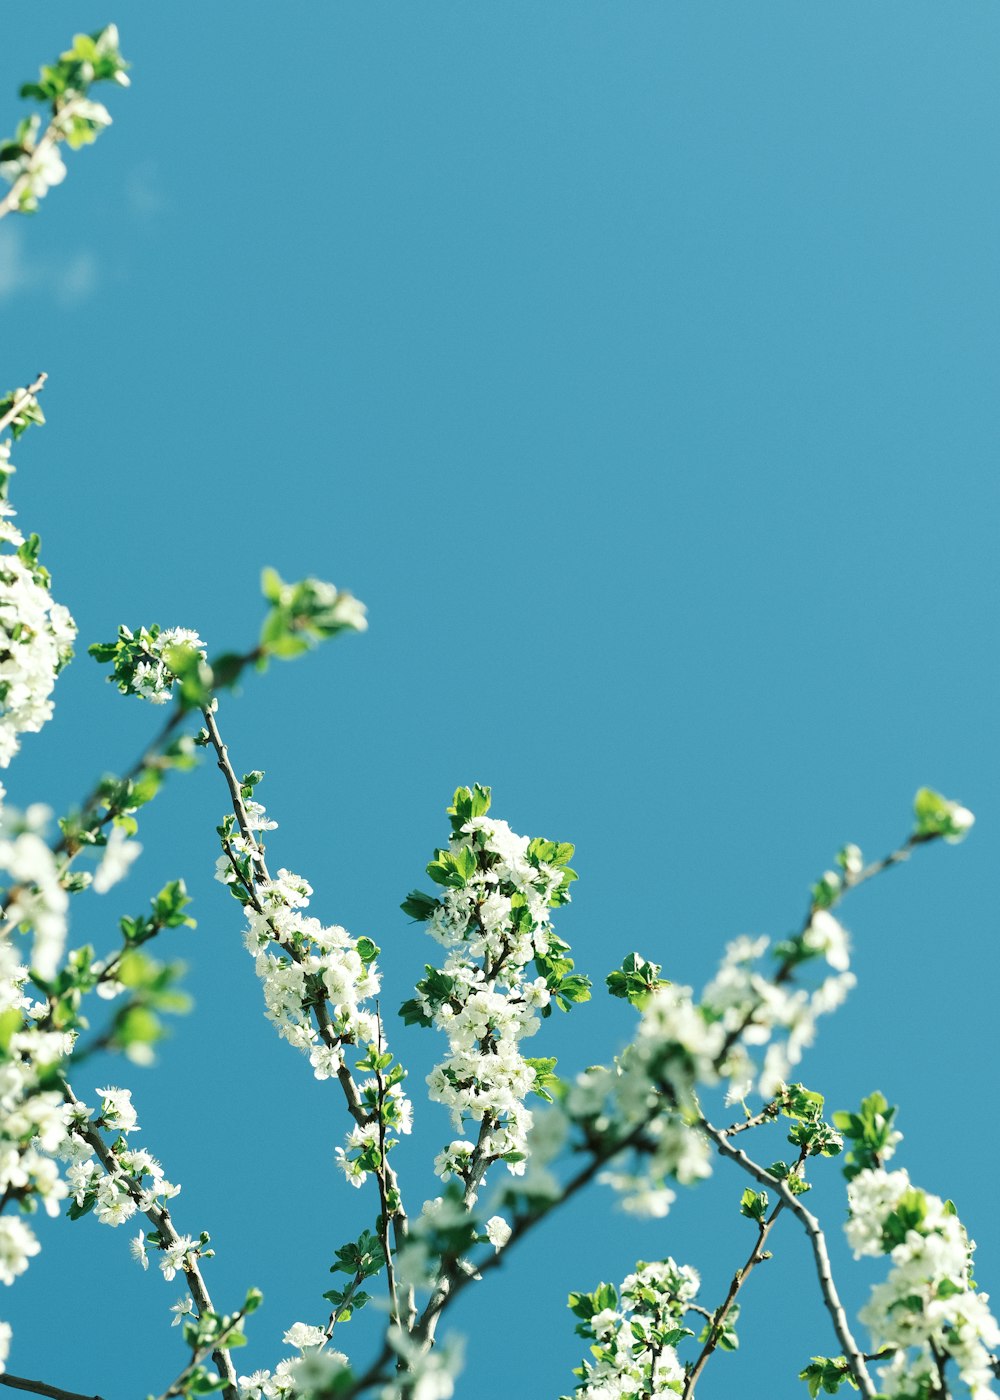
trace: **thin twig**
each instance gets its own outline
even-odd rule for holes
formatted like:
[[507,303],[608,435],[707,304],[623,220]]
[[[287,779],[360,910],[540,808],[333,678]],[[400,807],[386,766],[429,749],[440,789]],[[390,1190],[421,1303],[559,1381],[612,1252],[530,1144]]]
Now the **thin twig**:
[[[623,1138],[599,1147],[591,1147],[592,1159],[567,1182],[558,1196],[529,1213],[514,1216],[510,1237],[504,1246],[473,1267],[456,1257],[443,1273],[419,1321],[411,1330],[427,1348],[431,1345],[436,1321],[468,1285],[500,1265],[511,1248],[545,1218],[586,1186],[606,1163],[621,1152],[642,1142],[649,1124],[648,1117],[634,1126]],[[365,1372],[352,1383],[343,1400],[362,1394],[366,1390],[389,1379],[392,1373],[389,1364],[395,1352],[386,1337],[379,1353]]]
[[[758,1221],[758,1238],[745,1265],[735,1272],[725,1299],[715,1313],[704,1311],[710,1322],[704,1346],[686,1380],[682,1400],[689,1400],[693,1397],[698,1379],[710,1357],[719,1345],[723,1332],[723,1324],[731,1311],[737,1297],[753,1269],[771,1255],[764,1247],[775,1222],[785,1207],[785,1202],[780,1199],[766,1220]],[[721,1130],[724,1136],[731,1137],[733,1133],[755,1125],[754,1119],[750,1119],[745,1123],[726,1130]],[[795,1174],[801,1173],[806,1154],[804,1147],[793,1170]],[[757,1115],[760,1121],[765,1121],[765,1114]]]
[[[199,1365],[213,1349],[212,1343],[195,1349],[190,1361],[161,1395],[157,1400],[169,1400],[182,1394],[185,1382],[189,1379]],[[241,1308],[234,1314],[226,1331],[227,1336],[240,1324],[246,1315],[245,1308]]]
[[[247,844],[251,857],[251,878],[250,901],[255,910],[266,918],[272,937],[294,961],[301,961],[301,954],[282,934],[264,908],[257,882],[270,883],[270,876],[263,850],[251,827],[239,782],[220,733],[214,709],[206,705],[202,712],[211,745],[216,755],[217,764],[225,779],[240,832]],[[373,1119],[366,1110],[350,1069],[342,1060],[337,1073],[349,1114],[359,1126],[366,1126]],[[397,1202],[392,1218],[392,1234],[397,1253],[401,1248],[407,1235],[408,1222],[395,1170],[385,1161],[384,1183]],[[311,1006],[321,1038],[328,1048],[340,1050],[343,1042],[335,1030],[331,1020],[326,991],[322,988],[322,998]],[[406,1310],[408,1323],[412,1327],[416,1314],[413,1288],[406,1289]]]
[[720,1130],[725,1137],[731,1137],[775,1119],[779,1111],[777,1101],[771,1100],[760,1112],[724,1129]]
[[[379,1169],[376,1174],[381,1205],[380,1236],[386,1263],[387,1281],[390,1304],[390,1320],[393,1325],[399,1324],[399,1308],[392,1251],[389,1238],[390,1213],[386,1181],[387,1161],[386,1157],[384,1108],[385,1100],[385,1084],[382,1070],[379,1064],[376,1069],[379,1149]],[[379,1004],[376,1000],[377,1038],[377,1054],[382,1057],[382,1023]]]
[[[887,870],[908,860],[914,849],[935,839],[937,834],[913,832],[903,844],[885,856],[871,863],[854,876],[845,871],[840,889],[827,908],[835,908],[847,894]],[[754,1007],[749,1011],[740,1024],[730,1029],[725,1038],[719,1059],[720,1063],[751,1023],[758,1007]],[[789,954],[780,963],[773,979],[776,985],[781,985],[790,980],[800,960],[793,954]],[[819,906],[812,900],[798,932],[799,939],[807,932]]]
[[47,374],[41,371],[32,384],[16,392],[11,406],[0,418],[0,432],[7,428],[14,420],[28,401],[42,391],[47,379]]
[[504,1247],[477,1265],[471,1273],[459,1266],[461,1262],[457,1260],[447,1274],[448,1286],[444,1292],[438,1286],[428,1303],[415,1330],[425,1340],[429,1325],[468,1285],[501,1264],[510,1248],[556,1209],[574,1196],[593,1179],[601,1168],[614,1157],[631,1147],[640,1145],[644,1138],[650,1121],[647,1117],[621,1138],[600,1147],[591,1148],[593,1158],[567,1182],[558,1196],[528,1214],[514,1216],[510,1237]]
[[9,1372],[0,1373],[0,1384],[48,1397],[52,1400],[103,1400],[99,1395],[88,1396],[39,1381],[18,1376]]
[[785,1182],[773,1176],[730,1143],[724,1133],[702,1118],[698,1125],[715,1144],[720,1153],[735,1162],[757,1182],[775,1191],[785,1207],[797,1217],[807,1232],[813,1251],[821,1292],[843,1352],[853,1377],[866,1400],[874,1400],[877,1392],[866,1367],[864,1357],[852,1334],[833,1279],[825,1238],[817,1219],[792,1192]]
[[[138,1205],[145,1193],[138,1182],[122,1171],[120,1165],[95,1127],[87,1120],[81,1118],[74,1130],[91,1146],[107,1173]],[[197,1261],[196,1252],[193,1247],[184,1254],[182,1270],[200,1314],[216,1312]],[[224,1382],[223,1393],[225,1400],[237,1400],[237,1377],[228,1349],[220,1347],[213,1352],[213,1359]],[[180,1240],[166,1206],[153,1206],[143,1212],[161,1237],[169,1246],[176,1246]],[[63,1084],[63,1094],[68,1104],[79,1109],[84,1108],[68,1083]]]

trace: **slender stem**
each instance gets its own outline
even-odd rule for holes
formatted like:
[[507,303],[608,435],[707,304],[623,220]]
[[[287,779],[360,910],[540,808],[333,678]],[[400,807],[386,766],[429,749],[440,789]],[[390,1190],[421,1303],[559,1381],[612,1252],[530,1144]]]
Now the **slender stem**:
[[546,1217],[585,1187],[606,1163],[621,1152],[642,1142],[649,1124],[649,1118],[645,1118],[621,1138],[611,1143],[591,1148],[592,1158],[563,1187],[559,1195],[529,1213],[514,1216],[510,1238],[504,1247],[480,1263],[470,1272],[460,1266],[461,1261],[455,1260],[445,1272],[426,1307],[415,1330],[425,1340],[432,1334],[431,1324],[469,1284],[500,1265],[509,1250]]
[[9,1372],[0,1373],[0,1384],[48,1397],[52,1400],[103,1400],[99,1395],[88,1396],[39,1381],[18,1376]]
[[[892,867],[908,860],[914,849],[937,839],[936,835],[914,832],[898,847],[885,856],[871,863],[855,875],[845,873],[840,891],[827,907],[835,908],[846,894]],[[721,1061],[751,1023],[758,1008],[754,1007],[746,1015],[740,1024],[734,1027],[727,1033],[720,1056]],[[794,954],[790,954],[781,961],[774,976],[774,983],[780,986],[791,979],[799,961]],[[805,934],[820,907],[811,902],[799,930],[799,939]]]
[[[212,1344],[195,1349],[190,1361],[161,1395],[158,1400],[169,1400],[183,1393],[184,1385],[199,1365],[212,1350]],[[245,1316],[245,1309],[240,1309],[234,1314],[226,1331],[227,1336],[240,1324]]]
[[4,414],[0,415],[0,432],[7,428],[18,415],[29,399],[34,397],[43,389],[48,375],[42,371],[36,378],[33,383],[15,393],[12,405]]
[[738,1134],[771,1121],[776,1117],[779,1111],[777,1101],[771,1100],[760,1112],[724,1129],[720,1130],[725,1137],[732,1137]]
[[[735,1272],[725,1299],[715,1313],[704,1312],[710,1322],[705,1344],[687,1378],[683,1394],[683,1400],[689,1400],[693,1397],[698,1379],[710,1357],[719,1345],[723,1332],[723,1325],[749,1275],[757,1265],[770,1257],[770,1253],[765,1250],[765,1244],[775,1222],[785,1207],[785,1201],[779,1200],[771,1214],[764,1220],[758,1222],[758,1238],[745,1265]],[[745,1123],[723,1131],[723,1136],[729,1137],[745,1128],[756,1125],[751,1118]],[[794,1169],[796,1173],[801,1172],[807,1150],[803,1149]],[[762,1122],[768,1116],[766,1111],[757,1117]]]
[[270,879],[263,851],[251,827],[240,784],[230,761],[227,746],[223,743],[212,707],[205,707],[202,712],[211,743],[217,757],[217,765],[224,776],[229,790],[233,808],[241,834],[249,846],[251,857],[266,882]]
[[339,1306],[331,1309],[331,1314],[324,1332],[326,1342],[331,1339],[341,1312],[346,1305],[350,1303],[365,1278],[364,1271],[358,1271],[347,1288]]
[[[386,1156],[384,1107],[385,1101],[385,1081],[380,1065],[376,1070],[379,1147],[379,1169],[376,1173],[381,1206],[380,1235],[386,1263],[387,1281],[390,1304],[390,1320],[393,1325],[399,1324],[399,1308],[392,1251],[389,1238],[390,1212],[386,1182],[387,1162]],[[380,1058],[382,1053],[382,1024],[380,1008],[376,1001],[377,1035],[377,1050]]]
[[714,1143],[720,1153],[735,1162],[755,1180],[776,1192],[784,1206],[796,1216],[805,1228],[812,1247],[822,1296],[853,1378],[866,1400],[874,1400],[877,1392],[866,1367],[864,1357],[851,1332],[846,1315],[833,1279],[825,1238],[817,1219],[792,1192],[785,1182],[775,1177],[750,1159],[744,1152],[730,1143],[724,1133],[702,1118],[698,1124]]
[[[486,1153],[486,1145],[499,1120],[491,1111],[486,1110],[480,1122],[477,1138],[464,1178],[464,1203],[469,1210],[475,1201],[488,1169],[495,1159]],[[494,961],[490,963],[488,956],[484,955],[482,971],[487,987],[491,992],[495,989],[497,977],[513,951],[513,941],[504,939]],[[432,1298],[432,1304],[438,1296],[446,1297],[452,1281],[445,1269],[437,1281]],[[435,1311],[429,1318],[424,1335],[426,1343],[433,1343],[438,1315]],[[482,936],[487,937],[480,906],[477,902],[471,914]],[[478,1041],[479,1054],[485,1054],[491,1046],[491,1034],[488,1030]]]
[[[75,1128],[76,1133],[91,1146],[108,1175],[138,1204],[145,1194],[138,1182],[122,1171],[120,1165],[98,1131],[89,1121],[81,1120]],[[182,1265],[182,1270],[200,1315],[215,1310],[198,1264],[195,1249],[185,1252]],[[224,1382],[223,1393],[225,1400],[237,1400],[238,1394],[236,1373],[228,1349],[218,1347],[213,1353],[213,1359]],[[180,1240],[167,1208],[154,1205],[143,1212],[153,1225],[162,1240],[171,1246],[176,1246]],[[67,1082],[63,1084],[63,1094],[68,1103],[77,1108],[84,1107]]]
[[[502,1263],[508,1251],[546,1217],[585,1187],[605,1164],[619,1153],[642,1143],[650,1118],[645,1118],[620,1139],[599,1147],[591,1147],[592,1159],[567,1182],[558,1196],[531,1212],[513,1216],[511,1235],[506,1244],[472,1269],[459,1258],[449,1260],[420,1319],[411,1330],[427,1347],[431,1346],[437,1320],[466,1287]],[[345,1395],[344,1400],[360,1394],[388,1378],[393,1349],[386,1338],[379,1353],[366,1372],[356,1379]]]
[[[202,712],[210,742],[227,785],[238,826],[251,854],[251,886],[248,891],[252,906],[260,914],[266,914],[256,881],[270,882],[270,876],[263,851],[251,827],[239,782],[219,730],[214,709],[207,705]],[[397,1205],[392,1215],[392,1232],[396,1251],[401,1248],[407,1233],[408,1221],[395,1171],[384,1158],[384,1186],[393,1193]],[[349,1114],[359,1126],[366,1126],[373,1117],[364,1108],[359,1091],[349,1067],[342,1061],[337,1073]],[[323,998],[311,1006],[322,1041],[331,1049],[339,1049],[343,1043],[333,1027],[324,989]],[[272,937],[294,961],[301,961],[301,955],[284,937],[271,918],[266,916]],[[412,1327],[416,1313],[413,1289],[406,1289],[406,1308],[408,1323]]]
[[931,1349],[937,1372],[937,1386],[935,1394],[935,1400],[950,1400],[950,1393],[947,1381],[946,1370],[948,1355],[931,1342]]

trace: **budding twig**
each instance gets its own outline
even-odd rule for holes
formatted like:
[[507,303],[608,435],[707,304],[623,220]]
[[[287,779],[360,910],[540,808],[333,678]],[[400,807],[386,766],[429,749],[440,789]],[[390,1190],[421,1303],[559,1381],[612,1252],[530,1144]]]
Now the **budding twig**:
[[28,401],[39,393],[43,389],[48,375],[42,371],[36,378],[33,383],[17,392],[11,406],[0,418],[0,432],[7,428],[14,420]]
[[100,1395],[88,1396],[39,1381],[15,1375],[7,1371],[0,1375],[0,1384],[48,1397],[52,1400],[103,1400]]
[[[138,1182],[124,1173],[99,1132],[89,1121],[80,1120],[74,1129],[92,1148],[109,1176],[138,1204],[145,1194]],[[193,1249],[184,1254],[181,1268],[200,1315],[215,1310]],[[223,1394],[226,1400],[237,1400],[238,1394],[236,1372],[227,1348],[219,1348],[213,1351],[213,1359],[224,1383]],[[154,1206],[143,1212],[153,1225],[161,1238],[171,1247],[181,1243],[167,1208]],[[63,1093],[67,1103],[77,1108],[83,1107],[69,1084],[64,1083]]]
[[783,1205],[793,1213],[804,1226],[812,1247],[822,1296],[852,1375],[865,1400],[875,1400],[877,1392],[867,1369],[863,1354],[854,1339],[833,1279],[825,1237],[817,1219],[792,1192],[785,1182],[773,1176],[728,1141],[727,1135],[702,1118],[698,1124],[715,1144],[719,1152],[735,1162],[759,1183],[772,1189],[779,1197]]

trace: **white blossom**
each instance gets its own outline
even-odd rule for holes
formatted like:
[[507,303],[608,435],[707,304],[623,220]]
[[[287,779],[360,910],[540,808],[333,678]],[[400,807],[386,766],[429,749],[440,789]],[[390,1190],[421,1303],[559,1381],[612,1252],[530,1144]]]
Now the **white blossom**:
[[22,1218],[16,1216],[0,1215],[0,1282],[9,1285],[13,1283],[14,1279],[27,1269],[29,1259],[39,1253],[41,1247],[30,1228]]
[[[0,735],[0,767],[7,767],[18,750],[20,734],[38,731],[53,713],[51,695],[59,672],[70,658],[77,629],[67,609],[51,600],[46,573],[12,553],[0,553]],[[33,174],[33,179],[54,184],[56,172],[66,173],[58,153],[50,148],[44,178],[41,165]],[[7,543],[21,542],[19,534],[7,535]],[[9,506],[4,504],[3,516],[13,514]]]
[[283,1341],[288,1345],[295,1347],[301,1351],[310,1348],[322,1346],[326,1340],[326,1334],[323,1328],[305,1323],[300,1321],[293,1324],[283,1335]]
[[171,1306],[170,1311],[175,1314],[171,1325],[176,1326],[180,1325],[186,1317],[195,1316],[195,1306],[192,1298],[188,1295],[181,1299],[175,1304]]
[[132,864],[142,852],[142,845],[135,841],[130,841],[124,828],[114,825],[111,831],[99,865],[93,876],[92,887],[97,894],[104,894],[125,877]]
[[508,1221],[501,1216],[495,1214],[486,1223],[486,1231],[488,1240],[498,1252],[508,1243],[512,1234],[512,1229]]

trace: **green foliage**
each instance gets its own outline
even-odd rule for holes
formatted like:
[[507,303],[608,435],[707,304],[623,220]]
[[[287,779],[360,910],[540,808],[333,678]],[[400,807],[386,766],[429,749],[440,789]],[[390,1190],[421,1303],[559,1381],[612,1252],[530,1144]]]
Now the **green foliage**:
[[836,871],[826,871],[811,888],[811,902],[813,910],[830,909],[838,900],[842,892],[842,878]]
[[606,979],[608,990],[612,996],[628,1000],[636,1009],[643,1010],[651,994],[659,987],[670,984],[659,977],[660,965],[648,961],[636,952],[632,952],[624,958],[620,968],[610,973]]
[[525,1057],[526,1064],[534,1071],[535,1075],[532,1091],[544,1100],[551,1103],[562,1088],[562,1082],[554,1072],[557,1061],[556,1057]]
[[810,1190],[811,1186],[803,1177],[797,1164],[789,1164],[781,1159],[771,1163],[767,1169],[770,1175],[784,1182],[793,1195],[802,1195]]
[[105,107],[89,98],[92,86],[103,81],[128,86],[127,65],[120,53],[117,27],[112,24],[92,34],[76,34],[71,45],[53,64],[42,66],[37,81],[22,85],[20,96],[37,101],[45,108],[45,126],[38,112],[20,121],[12,138],[0,144],[0,173],[11,185],[11,190],[0,206],[21,213],[33,213],[49,188],[63,179],[66,170],[56,148],[64,143],[74,150],[92,142],[112,121]]
[[843,1174],[849,1181],[865,1169],[879,1167],[892,1149],[898,1136],[892,1126],[897,1109],[889,1105],[883,1094],[877,1091],[863,1100],[857,1113],[838,1111],[833,1114],[833,1123],[850,1144],[844,1161]]
[[163,630],[155,624],[148,628],[142,626],[136,634],[128,626],[120,625],[116,641],[92,644],[87,651],[100,664],[111,664],[112,670],[108,680],[124,694],[140,694],[145,677],[163,670],[162,688],[169,689],[173,682],[181,681],[180,696],[186,707],[205,705],[210,697],[212,685],[211,671],[198,651],[189,645],[169,645],[164,654],[162,644],[157,644]]
[[258,666],[264,666],[269,658],[291,659],[309,650],[319,642],[345,631],[364,631],[367,625],[364,606],[348,592],[337,589],[334,585],[311,577],[294,583],[284,582],[273,568],[264,568],[261,579],[262,593],[270,605],[261,631],[256,658]]
[[593,1292],[571,1292],[568,1297],[568,1306],[572,1313],[582,1320],[575,1330],[577,1334],[586,1337],[593,1336],[593,1330],[590,1324],[591,1319],[602,1311],[617,1310],[619,1301],[617,1291],[613,1284],[602,1283]]
[[370,1294],[360,1289],[360,1285],[366,1280],[377,1275],[385,1265],[385,1254],[377,1234],[364,1230],[358,1240],[338,1248],[335,1253],[335,1262],[330,1269],[331,1273],[341,1272],[350,1276],[349,1282],[342,1288],[333,1288],[322,1295],[329,1303],[336,1323],[349,1321],[354,1312],[361,1310],[370,1299]]
[[[904,1242],[910,1230],[920,1231],[927,1217],[927,1199],[925,1193],[917,1188],[911,1187],[904,1191],[897,1201],[894,1210],[886,1217],[882,1232],[882,1243],[883,1251],[888,1253],[897,1245]],[[919,1309],[923,1309],[924,1303],[922,1298],[918,1300]]]
[[769,1198],[766,1191],[757,1192],[752,1188],[746,1188],[742,1194],[740,1205],[740,1214],[753,1220],[759,1224],[763,1224],[767,1215]]
[[453,835],[459,835],[463,827],[472,820],[487,814],[491,804],[491,789],[476,783],[472,789],[460,787],[455,790],[452,804],[447,810],[450,820]]
[[121,957],[115,970],[115,979],[128,989],[130,995],[126,1003],[116,1011],[109,1031],[101,1038],[110,1048],[119,1050],[140,1063],[149,1063],[151,1048],[166,1034],[159,1013],[182,1014],[190,1010],[191,1002],[187,994],[179,990],[176,985],[186,969],[179,963],[162,963],[131,947]]
[[416,922],[424,922],[431,918],[440,906],[440,902],[435,897],[413,889],[399,907]]
[[914,834],[918,839],[925,840],[941,837],[950,842],[959,841],[966,835],[974,820],[972,814],[957,802],[946,798],[932,789],[924,787],[918,791],[914,800]]
[[797,1083],[785,1087],[776,1100],[782,1114],[794,1120],[787,1139],[789,1143],[798,1148],[801,1156],[836,1156],[843,1150],[843,1140],[836,1128],[823,1120],[824,1096]]
[[468,884],[478,870],[478,864],[475,852],[470,847],[464,846],[454,853],[438,849],[426,868],[427,874],[436,883],[445,887],[461,888]]
[[821,1391],[826,1394],[835,1394],[845,1382],[857,1391],[858,1387],[851,1374],[849,1366],[844,1356],[833,1358],[818,1356],[811,1358],[811,1364],[799,1373],[799,1379],[805,1381],[808,1387],[810,1397],[816,1397]]
[[588,1001],[591,997],[592,984],[588,977],[574,972],[574,961],[569,954],[569,945],[553,933],[549,933],[547,953],[535,955],[534,965],[539,975],[544,978],[552,998],[550,1004],[542,1010],[542,1017],[550,1015],[553,1004],[563,1011],[568,1011],[572,1005]]
[[454,979],[445,972],[425,963],[425,976],[415,984],[419,999],[412,999],[404,1003],[399,1013],[403,1018],[405,1024],[431,1025],[433,1014],[439,1007],[452,999],[455,988]]
[[0,397],[0,419],[5,418],[17,404],[17,410],[6,426],[15,441],[31,426],[42,426],[46,421],[38,400],[34,394],[26,394],[23,389],[16,389]]
[[567,864],[573,857],[575,847],[570,843],[549,841],[543,838],[535,838],[529,844],[527,854],[528,861],[537,866],[546,865],[561,871],[562,879],[549,898],[550,906],[555,907],[569,902],[569,885],[578,878],[577,873]]

